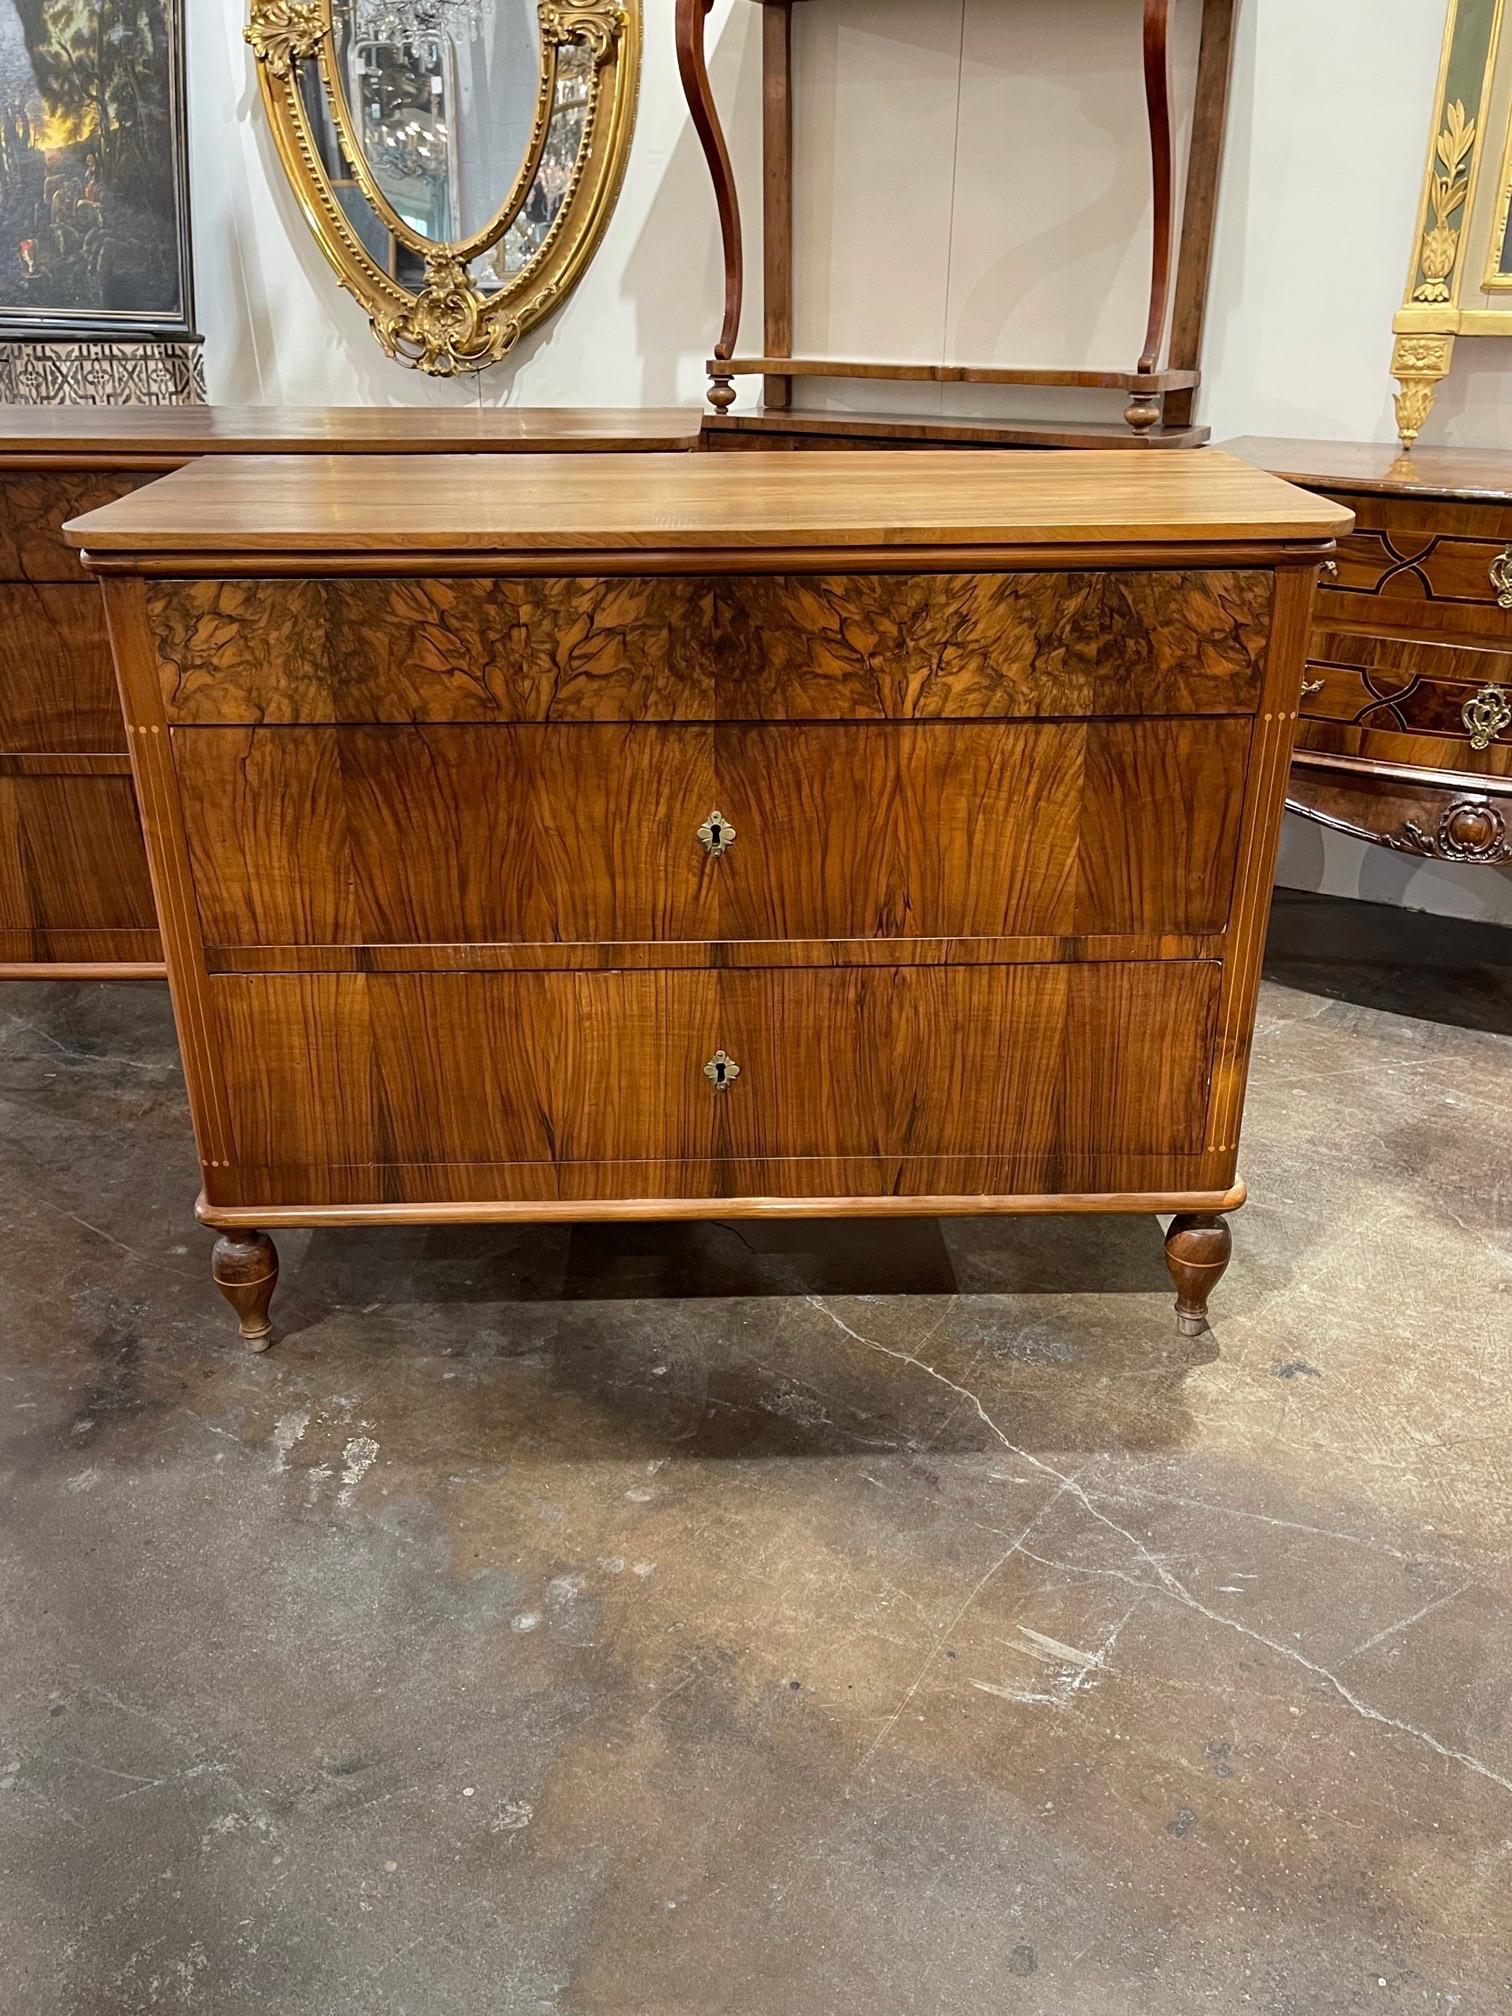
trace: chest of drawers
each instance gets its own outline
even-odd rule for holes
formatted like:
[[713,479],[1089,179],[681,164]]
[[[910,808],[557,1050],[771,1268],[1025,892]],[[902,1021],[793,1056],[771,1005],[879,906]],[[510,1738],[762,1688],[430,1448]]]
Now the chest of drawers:
[[1512,862],[1512,455],[1363,444],[1249,440],[1233,444],[1236,453],[1327,494],[1356,517],[1318,594],[1289,803],[1307,817],[1402,853],[1491,865]]
[[1314,581],[1347,515],[1221,455],[1142,459],[1126,474],[1098,456],[846,455],[475,463],[229,462],[184,471],[69,528],[102,576],[204,1171],[200,1217],[220,1231],[215,1267],[252,1343],[266,1342],[279,1225],[629,1216],[1168,1209],[1182,1320],[1196,1326],[1224,1259],[1261,946]]
[[698,419],[672,412],[431,409],[23,408],[0,408],[0,979],[137,977],[162,974],[162,956],[100,597],[61,534],[64,521],[135,489],[199,456],[243,452],[405,452],[442,446],[479,453],[692,447]]
[[0,978],[144,977],[164,970],[100,595],[61,536],[64,520],[123,494],[144,478],[128,472],[60,463],[33,467],[0,457]]

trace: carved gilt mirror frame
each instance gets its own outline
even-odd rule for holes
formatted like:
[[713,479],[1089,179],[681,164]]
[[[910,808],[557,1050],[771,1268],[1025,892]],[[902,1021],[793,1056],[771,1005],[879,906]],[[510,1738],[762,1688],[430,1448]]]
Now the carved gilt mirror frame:
[[[318,243],[341,284],[365,308],[382,349],[395,360],[439,377],[480,370],[504,357],[522,335],[560,307],[594,253],[619,195],[634,124],[641,62],[641,0],[532,0],[539,28],[540,70],[533,120],[520,165],[499,207],[481,229],[448,241],[426,238],[388,199],[359,140],[338,52],[337,0],[252,0],[245,35],[256,59],[262,95],[282,164]],[[516,271],[509,270],[504,251],[507,235],[525,211],[544,160],[554,115],[581,81],[580,137],[556,207]],[[339,147],[341,172],[333,175],[318,125],[322,120]],[[360,218],[341,198],[367,206]],[[480,266],[493,254],[491,274]]]
[[1504,33],[1505,0],[1449,0],[1423,190],[1404,305],[1394,318],[1393,374],[1400,388],[1395,400],[1399,437],[1409,449],[1432,411],[1438,385],[1449,373],[1458,336],[1512,336],[1512,56],[1512,35]]

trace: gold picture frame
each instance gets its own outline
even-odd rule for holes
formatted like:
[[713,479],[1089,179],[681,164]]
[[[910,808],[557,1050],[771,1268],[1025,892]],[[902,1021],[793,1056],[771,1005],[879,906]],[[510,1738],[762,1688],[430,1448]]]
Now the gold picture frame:
[[[244,36],[251,48],[280,160],[311,230],[341,285],[360,302],[386,355],[431,375],[444,377],[481,370],[503,358],[525,333],[560,307],[587,267],[613,211],[625,173],[638,99],[642,39],[641,0],[536,0],[542,60],[533,123],[516,180],[488,224],[471,235],[446,242],[425,237],[390,204],[363,153],[335,52],[334,0],[252,0]],[[521,268],[492,287],[480,286],[476,263],[499,250],[531,195],[561,94],[567,87],[564,51],[586,92],[576,155],[554,216]],[[412,285],[377,257],[337,192],[357,192],[391,246],[420,268]],[[333,179],[310,108],[316,80],[323,114],[334,131],[346,173]]]
[[[1448,375],[1459,336],[1512,336],[1512,309],[1497,298],[1512,292],[1512,268],[1507,240],[1512,203],[1512,36],[1504,35],[1506,0],[1449,0],[1435,98],[1429,152],[1404,303],[1392,321],[1395,337],[1391,369],[1399,387],[1395,400],[1399,438],[1409,449],[1430,415],[1440,382]],[[1500,165],[1499,181],[1482,172],[1488,157]]]

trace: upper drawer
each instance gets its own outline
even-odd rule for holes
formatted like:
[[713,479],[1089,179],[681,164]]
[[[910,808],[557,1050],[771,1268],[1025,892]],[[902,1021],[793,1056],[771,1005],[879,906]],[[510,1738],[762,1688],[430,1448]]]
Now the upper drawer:
[[1302,704],[1303,721],[1335,722],[1366,730],[1449,739],[1482,748],[1512,746],[1512,654],[1437,644],[1428,641],[1319,630],[1313,638]]
[[0,580],[93,585],[81,566],[78,552],[65,544],[60,530],[63,522],[120,498],[151,478],[145,475],[109,471],[96,473],[0,473]]
[[575,725],[174,729],[172,745],[198,909],[207,942],[216,947],[498,943],[545,944],[1211,932],[1228,916],[1252,722],[1242,719],[1027,723]]
[[1323,581],[1317,612],[1321,626],[1344,621],[1451,636],[1512,637],[1512,538],[1443,530],[1429,522],[1415,526],[1362,524],[1339,541],[1336,577]]
[[94,583],[82,581],[76,585],[40,586],[24,583],[0,583],[0,751],[60,753],[109,752],[125,749],[125,736],[100,593]]
[[1254,712],[1269,629],[1273,576],[1263,570],[930,575],[563,578],[342,579],[149,582],[146,593],[169,719],[175,723],[481,722],[971,718]]

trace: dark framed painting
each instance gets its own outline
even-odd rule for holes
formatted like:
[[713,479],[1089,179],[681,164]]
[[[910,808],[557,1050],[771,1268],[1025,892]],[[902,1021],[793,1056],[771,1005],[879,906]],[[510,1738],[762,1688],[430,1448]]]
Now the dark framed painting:
[[0,0],[0,336],[189,336],[193,321],[184,89],[183,0]]

